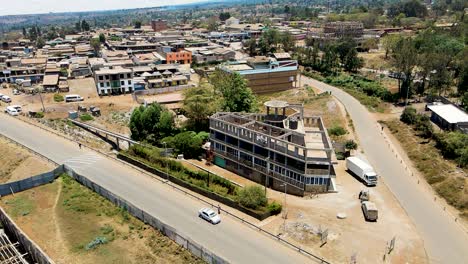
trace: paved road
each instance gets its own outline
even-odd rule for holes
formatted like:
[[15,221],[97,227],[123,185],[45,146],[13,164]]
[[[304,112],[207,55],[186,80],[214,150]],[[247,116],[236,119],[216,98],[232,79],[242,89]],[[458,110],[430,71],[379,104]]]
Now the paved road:
[[454,264],[468,263],[468,237],[456,223],[444,213],[440,207],[434,204],[433,197],[428,192],[417,186],[400,162],[391,151],[380,132],[380,126],[370,115],[366,108],[350,95],[337,88],[307,77],[302,76],[304,84],[308,84],[323,91],[331,91],[334,96],[344,104],[351,117],[362,147],[369,161],[373,164],[379,175],[383,177],[386,184],[394,194],[415,224],[424,241],[426,250],[429,256],[431,263],[449,263]]
[[0,133],[46,156],[60,164],[64,163],[72,167],[76,171],[118,195],[125,198],[130,202],[180,231],[184,236],[189,237],[218,255],[233,263],[312,263],[311,259],[229,217],[224,217],[219,225],[214,226],[197,217],[197,211],[205,205],[174,190],[162,183],[142,174],[137,171],[96,153],[85,149],[80,150],[76,144],[11,117],[0,114]]

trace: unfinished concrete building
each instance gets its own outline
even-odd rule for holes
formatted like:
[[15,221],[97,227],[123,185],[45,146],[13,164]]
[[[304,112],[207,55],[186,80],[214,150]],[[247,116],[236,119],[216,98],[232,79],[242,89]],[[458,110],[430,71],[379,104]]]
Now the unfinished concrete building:
[[340,21],[336,22],[330,22],[325,24],[324,27],[323,31],[326,36],[330,36],[333,38],[348,38],[357,39],[362,37],[363,35],[364,30],[363,23],[359,22],[349,21]]
[[307,118],[303,114],[303,106],[299,104],[292,104],[282,101],[270,101],[265,103],[266,109],[266,114],[254,113],[241,113],[219,112],[210,117],[210,134],[211,148],[214,154],[214,161],[216,165],[271,188],[302,196],[308,193],[325,192],[336,189],[335,184],[335,175],[332,163],[332,146],[321,118],[317,116]]

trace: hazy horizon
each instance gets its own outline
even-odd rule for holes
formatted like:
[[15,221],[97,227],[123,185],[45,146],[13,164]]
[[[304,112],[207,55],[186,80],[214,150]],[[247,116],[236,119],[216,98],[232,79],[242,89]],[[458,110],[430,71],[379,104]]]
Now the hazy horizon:
[[0,16],[50,13],[94,11],[141,8],[152,7],[200,2],[202,0],[76,0],[72,1],[54,0],[20,0],[8,2],[5,0],[0,0]]

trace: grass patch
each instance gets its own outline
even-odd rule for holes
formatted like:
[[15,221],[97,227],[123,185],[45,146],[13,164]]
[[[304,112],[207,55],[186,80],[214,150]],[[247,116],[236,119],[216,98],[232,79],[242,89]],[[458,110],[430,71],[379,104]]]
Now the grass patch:
[[35,203],[24,195],[20,193],[21,194],[16,194],[15,196],[10,199],[9,199],[4,203],[10,205],[12,209],[9,212],[13,218],[17,219],[19,217],[28,215],[31,213],[33,213],[36,207]]
[[64,99],[63,95],[59,94],[54,94],[53,98],[55,102],[63,102],[64,100]]
[[417,136],[416,131],[409,126],[398,120],[394,120],[384,122],[390,130],[399,141],[410,159],[425,178],[428,183],[433,187],[435,191],[451,205],[460,210],[460,215],[468,220],[468,191],[466,187],[467,183],[467,179],[459,176],[465,172],[458,168],[454,162],[444,159],[441,153],[436,147],[436,141],[429,139],[424,139]]
[[[67,175],[63,175],[51,184],[44,185],[10,196],[3,198],[0,204],[25,232],[55,260],[64,263],[136,263],[148,264],[153,263],[205,263],[199,259],[161,233],[128,214],[126,210],[117,207],[110,202],[77,182]],[[25,210],[29,212],[26,216],[21,216]]]

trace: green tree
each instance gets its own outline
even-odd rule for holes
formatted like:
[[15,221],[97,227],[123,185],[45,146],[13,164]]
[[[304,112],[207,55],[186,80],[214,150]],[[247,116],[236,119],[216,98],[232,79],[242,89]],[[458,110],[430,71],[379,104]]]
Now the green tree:
[[218,20],[217,22],[216,17],[211,17],[208,19],[207,26],[208,31],[218,31],[219,26],[218,24]]
[[134,22],[134,28],[139,29],[141,28],[142,24],[142,22],[138,20]]
[[34,26],[32,26],[29,30],[29,38],[33,41],[35,41],[37,39],[38,35],[37,28]]
[[256,98],[253,94],[251,89],[247,86],[247,82],[238,72],[228,73],[220,69],[217,69],[210,79],[211,84],[213,84],[215,91],[222,95],[221,106],[222,111],[236,112],[252,112],[256,110],[257,103]]
[[87,22],[86,20],[82,20],[81,25],[82,32],[83,31],[88,31],[90,30],[90,26]]
[[464,111],[468,111],[468,92],[464,92],[466,93],[462,96],[461,101],[461,103],[463,107],[466,110]]
[[262,206],[266,206],[268,202],[265,192],[262,187],[258,186],[247,186],[243,188],[238,192],[238,198],[237,196],[238,201],[242,206],[253,209],[256,209]]
[[203,136],[201,133],[200,135],[193,131],[188,131],[177,134],[173,137],[167,137],[162,139],[161,142],[165,142],[169,147],[174,148],[175,152],[179,154],[183,154],[185,158],[198,158],[202,151],[201,146],[203,143]]
[[288,52],[293,50],[295,46],[295,40],[291,33],[288,31],[284,31],[286,32],[281,33],[280,40],[281,38],[281,44],[284,51]]
[[129,126],[131,134],[131,138],[138,141],[142,140],[146,134],[144,129],[144,125],[142,121],[142,114],[145,110],[144,106],[137,107],[139,108],[134,109],[131,115],[129,123]]
[[207,84],[201,84],[200,86],[193,88],[185,90],[184,93],[185,97],[183,107],[185,114],[189,119],[188,123],[188,127],[196,131],[207,130],[209,125],[208,118],[216,111],[217,107],[217,100],[214,93],[212,88]]
[[131,138],[138,141],[146,141],[153,144],[157,144],[160,139],[171,135],[175,131],[174,126],[174,117],[171,112],[164,108],[160,105],[156,103],[152,103],[145,107],[141,106],[137,108],[133,111],[130,119],[129,126],[131,133]]
[[260,54],[265,55],[276,52],[278,44],[281,42],[281,36],[278,30],[273,28],[271,28],[264,31],[261,36],[258,43]]
[[231,17],[231,14],[228,12],[221,12],[219,16],[219,18],[221,21],[225,21]]
[[415,108],[411,107],[405,107],[405,108],[400,117],[400,120],[405,123],[411,125],[416,123],[417,117],[417,112]]
[[106,41],[106,36],[102,33],[100,33],[99,36],[99,42],[101,43],[105,43]]
[[256,56],[257,54],[257,46],[256,39],[254,38],[252,38],[244,42],[244,47],[246,47],[246,49],[247,53],[251,56]]
[[36,45],[38,48],[42,48],[45,44],[45,42],[43,38],[42,37],[38,37],[36,41]]
[[101,43],[99,38],[93,38],[92,40],[91,38],[90,44],[93,49],[96,56],[98,55],[101,49]]
[[82,30],[82,24],[80,19],[79,21],[75,23],[75,29],[77,32],[81,32]]
[[413,69],[417,66],[418,60],[418,54],[416,49],[414,40],[410,37],[400,37],[395,43],[392,49],[391,60],[391,64],[403,77],[400,89],[399,87],[400,98],[404,98],[410,95],[411,86],[413,75]]

